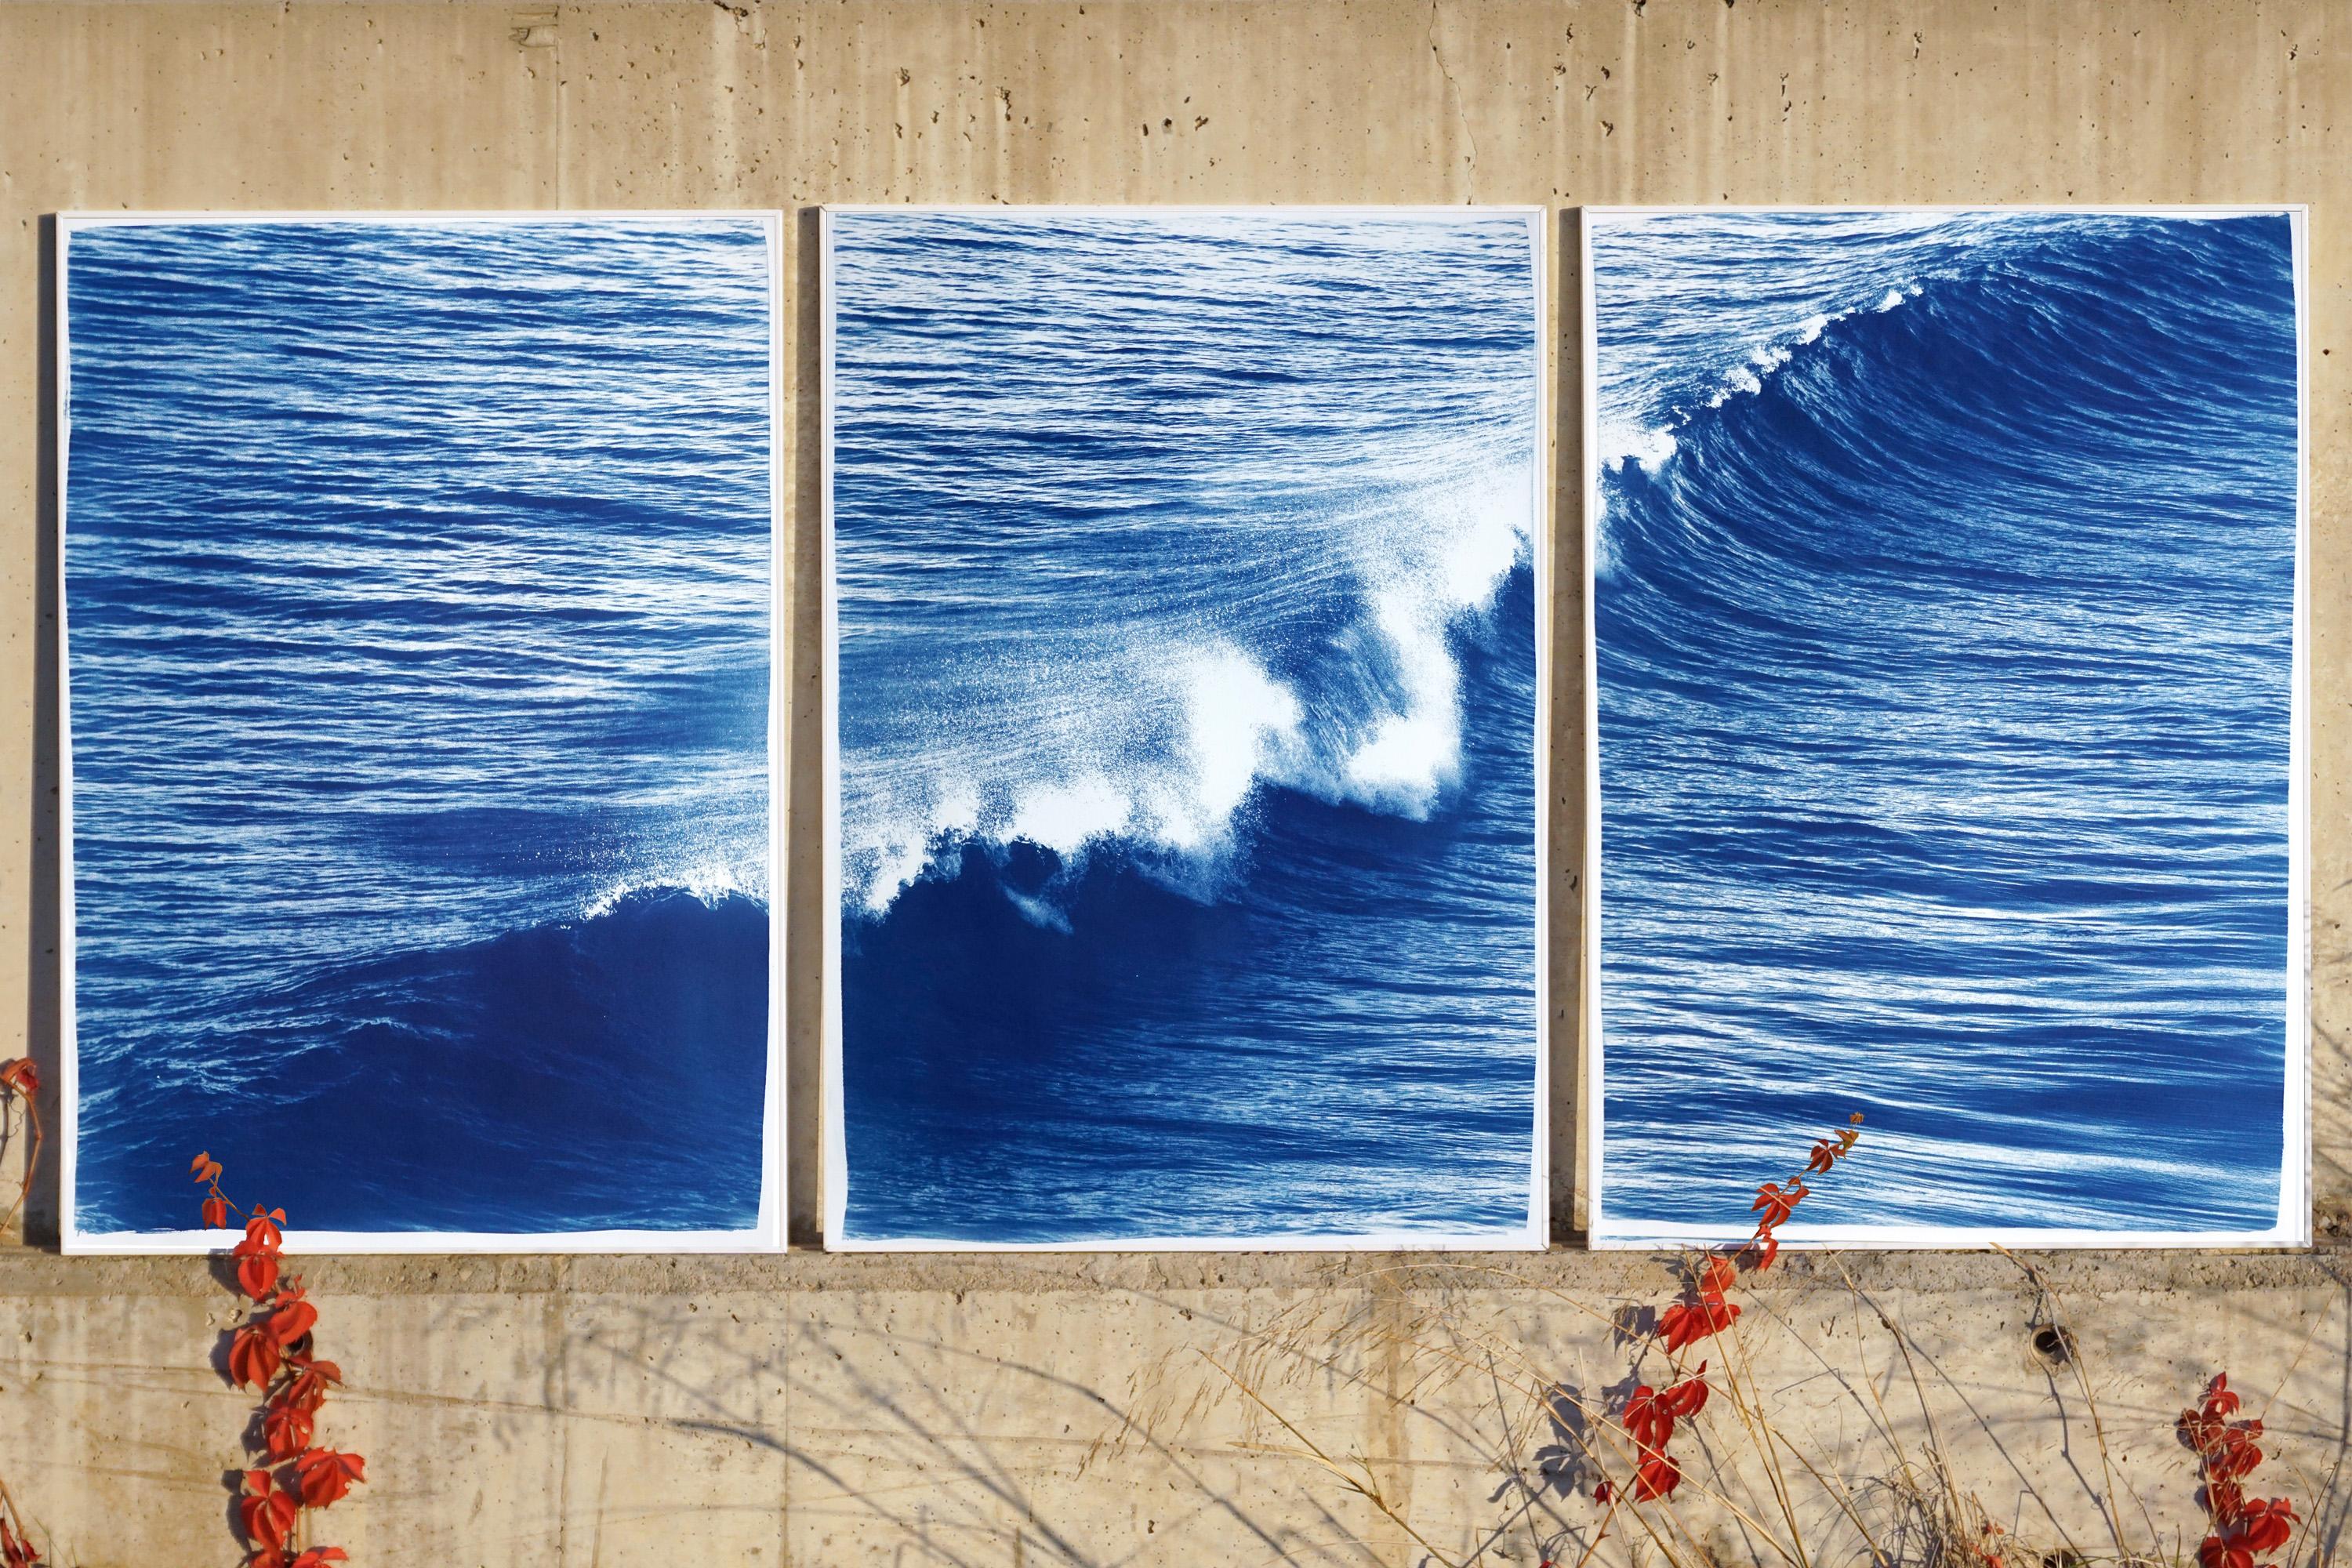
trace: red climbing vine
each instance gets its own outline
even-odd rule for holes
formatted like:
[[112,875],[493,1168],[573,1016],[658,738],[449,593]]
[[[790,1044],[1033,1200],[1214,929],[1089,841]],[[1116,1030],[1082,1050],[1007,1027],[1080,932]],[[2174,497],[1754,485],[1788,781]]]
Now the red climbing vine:
[[[36,1064],[28,1058],[19,1058],[0,1065],[0,1091],[23,1103],[32,1143],[25,1162],[19,1191],[5,1215],[0,1215],[0,1225],[4,1225],[21,1213],[27,1200],[45,1143],[45,1130],[37,1103],[42,1083]],[[0,1554],[0,1568],[14,1568],[14,1560]]]
[[[247,1321],[229,1332],[226,1360],[231,1382],[263,1394],[257,1436],[247,1439],[261,1464],[244,1471],[237,1514],[251,1561],[260,1568],[314,1568],[348,1560],[342,1548],[310,1544],[310,1514],[340,1501],[365,1474],[362,1456],[314,1446],[314,1422],[330,1389],[342,1380],[339,1367],[315,1354],[314,1331],[319,1316],[299,1279],[281,1272],[283,1209],[240,1209],[220,1188],[221,1163],[201,1152],[190,1164],[195,1181],[207,1188],[200,1209],[205,1228],[228,1229],[232,1215],[243,1218],[245,1236],[230,1251],[239,1290],[255,1304]],[[11,1561],[0,1556],[0,1568],[15,1568]]]
[[2182,1412],[2177,1426],[2181,1440],[2199,1456],[2200,1500],[2211,1525],[2198,1552],[2201,1568],[2256,1568],[2255,1558],[2270,1555],[2285,1546],[2298,1520],[2288,1499],[2253,1500],[2244,1496],[2242,1481],[2264,1459],[2259,1443],[2263,1428],[2260,1418],[2231,1419],[2241,1408],[2240,1396],[2228,1388],[2226,1374],[2215,1374],[2197,1405]]
[[0,1568],[44,1568],[44,1556],[33,1543],[29,1529],[5,1485],[0,1485]]
[[[1758,1216],[1755,1233],[1745,1244],[1706,1255],[1682,1297],[1660,1310],[1652,1338],[1663,1347],[1675,1378],[1663,1386],[1636,1385],[1617,1414],[1616,1424],[1632,1441],[1634,1450],[1629,1493],[1636,1503],[1668,1499],[1682,1482],[1682,1470],[1667,1449],[1678,1422],[1696,1416],[1708,1402],[1707,1361],[1685,1373],[1679,1362],[1684,1350],[1731,1328],[1743,1309],[1727,1298],[1742,1273],[1758,1273],[1769,1268],[1779,1253],[1778,1228],[1810,1194],[1804,1176],[1828,1174],[1854,1147],[1863,1116],[1857,1111],[1847,1127],[1813,1143],[1804,1171],[1782,1182],[1768,1181],[1759,1187],[1749,1211]],[[1594,1489],[1594,1500],[1613,1510],[1625,1482],[1604,1478]]]
[[[23,1103],[32,1142],[26,1159],[19,1191],[0,1221],[3,1226],[24,1210],[46,1141],[38,1106],[41,1080],[33,1060],[22,1057],[0,1065],[0,1093]],[[0,1484],[0,1568],[43,1568],[44,1555],[33,1542],[30,1530],[5,1484]]]

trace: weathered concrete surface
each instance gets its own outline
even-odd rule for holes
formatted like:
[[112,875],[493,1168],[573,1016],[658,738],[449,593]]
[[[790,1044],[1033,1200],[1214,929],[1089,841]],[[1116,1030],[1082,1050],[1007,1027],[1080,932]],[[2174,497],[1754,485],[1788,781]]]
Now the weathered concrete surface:
[[[1665,1295],[1666,1275],[1652,1258],[1573,1254],[1427,1262],[1303,1258],[900,1260],[801,1254],[757,1259],[332,1260],[311,1268],[322,1349],[344,1363],[352,1389],[326,1410],[322,1439],[367,1452],[373,1479],[331,1521],[364,1562],[498,1565],[654,1563],[1397,1563],[1421,1562],[1420,1549],[1307,1463],[1248,1447],[1314,1442],[1336,1457],[1362,1456],[1402,1514],[1455,1561],[1492,1536],[1488,1562],[1533,1564],[1535,1537],[1593,1519],[1589,1504],[1544,1487],[1541,1425],[1509,1442],[1482,1347],[1506,1341],[1545,1373],[1589,1393],[1622,1383],[1630,1363],[1593,1310]],[[84,1567],[230,1560],[225,1481],[248,1407],[207,1366],[234,1304],[195,1263],[61,1259],[22,1252],[0,1263],[0,1458],[12,1488]],[[2069,1375],[2046,1373],[2030,1351],[2037,1293],[2009,1261],[1974,1254],[1848,1260],[1860,1295],[1811,1259],[1749,1300],[1754,1370],[1802,1447],[1867,1478],[1886,1468],[1864,1379],[1910,1442],[1923,1435],[1917,1391],[1872,1306],[1904,1322],[1938,1437],[1989,1511],[2033,1544],[2114,1555],[2089,1499],[2103,1477],[2087,1413]],[[2191,1481],[2171,1423],[2213,1367],[2225,1366],[2268,1415],[2279,1459],[2264,1477],[2297,1496],[2326,1545],[2342,1528],[2348,1270],[2329,1256],[2047,1260],[2121,1477],[2131,1546],[2194,1528]],[[1224,1388],[1206,1356],[1257,1378],[1297,1436],[1232,1395],[1201,1407],[1192,1395]],[[1306,1357],[1253,1347],[1255,1335],[1304,1311]],[[1453,1371],[1402,1342],[1467,1347]],[[1714,1542],[1728,1561],[1753,1557],[1729,1531]],[[1531,1527],[1514,1470],[1539,1495]]]
[[[809,205],[833,200],[1087,202],[2306,201],[2311,203],[2315,1175],[2322,1240],[2343,1237],[2352,1208],[2346,915],[2352,907],[2346,580],[2352,453],[2352,168],[2336,127],[2352,85],[2352,14],[2342,4],[2054,0],[1594,0],[1594,4],[1052,3],[821,5],[0,5],[0,1051],[53,1061],[57,1029],[53,544],[44,428],[42,216],[64,208]],[[1289,1440],[1227,1403],[1195,1412],[1160,1401],[1288,1309],[1370,1313],[1395,1332],[1334,1342],[1338,1367],[1286,1382],[1273,1401],[1331,1451],[1364,1454],[1420,1529],[1456,1555],[1511,1507],[1473,1378],[1427,1384],[1394,1344],[1437,1301],[1451,1331],[1480,1320],[1582,1386],[1624,1370],[1593,1308],[1660,1294],[1656,1264],[1573,1253],[1496,1261],[1491,1283],[1321,1258],[894,1260],[801,1255],[722,1262],[411,1260],[316,1265],[330,1346],[355,1380],[327,1434],[371,1454],[374,1479],[335,1516],[341,1538],[376,1563],[1408,1563],[1421,1548],[1297,1460],[1234,1449],[1234,1439]],[[231,1561],[225,1488],[244,1405],[205,1369],[229,1301],[195,1262],[100,1262],[0,1256],[0,1470],[72,1563]],[[2161,1520],[2187,1519],[2171,1413],[2217,1364],[2253,1391],[2292,1383],[2273,1417],[2321,1498],[2339,1460],[2352,1393],[2344,1259],[2070,1258],[2061,1279],[2114,1440],[2131,1450]],[[1867,1261],[1867,1273],[2003,1445],[1942,1405],[1944,1437],[1997,1515],[2030,1521],[2029,1478],[2081,1535],[2084,1430],[2022,1347],[2032,1293],[2005,1259],[1925,1256]],[[797,400],[793,920],[815,916],[814,402]],[[792,976],[796,1228],[814,1214],[814,947],[800,943]],[[1763,1381],[1825,1424],[1859,1418],[1801,1352],[1758,1347]],[[1837,1289],[1794,1281],[1768,1298],[1889,1374]],[[1571,889],[1579,744],[1570,700],[1555,724],[1555,888]],[[1559,399],[1560,560],[1576,560],[1576,409]],[[1574,901],[1556,898],[1555,1001],[1573,1017]],[[1573,578],[1557,584],[1558,690],[1575,693]],[[1573,279],[1561,279],[1560,386],[1573,389]],[[1148,1438],[1097,1449],[1128,1413],[1151,1415]],[[803,387],[814,316],[804,295],[793,318]],[[1492,1551],[1534,1561],[1524,1531]],[[803,278],[810,226],[790,226]]]

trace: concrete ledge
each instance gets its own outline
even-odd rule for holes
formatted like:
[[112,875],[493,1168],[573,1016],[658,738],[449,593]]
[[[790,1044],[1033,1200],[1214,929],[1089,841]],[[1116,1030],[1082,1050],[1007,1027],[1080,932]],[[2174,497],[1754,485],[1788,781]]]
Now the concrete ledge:
[[[317,1298],[562,1294],[680,1299],[711,1295],[893,1292],[969,1294],[1400,1291],[1569,1291],[1609,1300],[1663,1300],[1675,1289],[1680,1254],[1555,1250],[1545,1253],[1167,1254],[828,1254],[806,1249],[763,1256],[292,1257]],[[2352,1287],[2352,1252],[2146,1250],[2022,1254],[2059,1293],[2088,1299],[2127,1292],[2252,1292]],[[226,1298],[235,1289],[226,1266],[205,1258],[73,1258],[21,1248],[0,1254],[0,1297]],[[1764,1291],[1844,1282],[1912,1295],[2030,1289],[2017,1263],[1994,1252],[1790,1253],[1749,1288]]]

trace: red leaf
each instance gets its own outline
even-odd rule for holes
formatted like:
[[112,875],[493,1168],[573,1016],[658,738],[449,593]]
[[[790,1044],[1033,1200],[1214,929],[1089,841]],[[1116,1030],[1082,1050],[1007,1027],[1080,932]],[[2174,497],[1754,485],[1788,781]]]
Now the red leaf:
[[1735,1264],[1728,1258],[1718,1257],[1710,1260],[1699,1276],[1698,1288],[1703,1297],[1718,1297],[1736,1281],[1738,1270]]
[[323,1449],[314,1449],[299,1456],[295,1462],[302,1501],[308,1507],[325,1508],[345,1496],[353,1481],[364,1481],[362,1456]]
[[37,1067],[30,1058],[17,1058],[0,1068],[0,1081],[18,1090],[28,1100],[36,1098],[40,1093],[41,1082]]
[[1704,1361],[1692,1375],[1663,1391],[1658,1396],[1659,1401],[1673,1416],[1683,1419],[1694,1416],[1703,1410],[1711,1391],[1703,1377],[1707,1365]]
[[1649,1385],[1639,1385],[1628,1398],[1622,1423],[1627,1432],[1643,1450],[1660,1447],[1670,1438],[1674,1426],[1674,1416]]
[[2252,1440],[2262,1429],[2258,1420],[2228,1426],[2210,1442],[2200,1447],[2209,1479],[2230,1480],[2244,1476],[2262,1464],[2263,1451]]
[[1682,1479],[1679,1468],[1672,1458],[1660,1452],[1652,1451],[1644,1454],[1636,1472],[1633,1496],[1638,1500],[1649,1500],[1670,1496]]
[[280,1461],[294,1458],[308,1447],[313,1432],[313,1418],[311,1411],[298,1405],[280,1403],[272,1405],[263,1415],[263,1432],[267,1452],[271,1459]]
[[1785,1189],[1780,1184],[1768,1182],[1760,1185],[1750,1212],[1761,1211],[1763,1216],[1759,1224],[1764,1228],[1774,1227],[1784,1221],[1796,1205],[1810,1193],[1801,1180],[1791,1179]]
[[293,1530],[299,1506],[292,1494],[278,1489],[267,1470],[248,1470],[245,1476],[248,1494],[239,1500],[239,1511],[245,1535],[258,1552],[270,1554],[281,1551]]
[[1832,1168],[1836,1160],[1844,1152],[1844,1149],[1834,1140],[1823,1139],[1813,1143],[1806,1168],[1809,1173],[1828,1173]]
[[205,1228],[225,1228],[228,1226],[226,1199],[215,1194],[205,1199],[201,1209],[203,1224]]
[[281,1346],[291,1346],[311,1331],[319,1317],[317,1309],[306,1300],[298,1289],[279,1292],[276,1300],[276,1305],[267,1321],[269,1331]]
[[281,1363],[281,1346],[261,1323],[249,1323],[236,1331],[228,1353],[227,1363],[233,1381],[239,1385],[265,1388],[275,1376]]
[[2290,1538],[2296,1517],[2289,1501],[2282,1498],[2253,1502],[2245,1506],[2242,1519],[2233,1524],[2224,1526],[2221,1533],[2227,1547],[2242,1548],[2252,1554],[2268,1554],[2284,1545]]
[[2246,1550],[2258,1554],[2272,1552],[2286,1543],[2293,1531],[2285,1521],[2273,1517],[2250,1521],[2240,1538]]
[[20,1537],[11,1529],[5,1510],[0,1510],[0,1568],[42,1568],[42,1559],[39,1551],[27,1537]]
[[1675,1353],[1689,1344],[1727,1329],[1740,1313],[1740,1307],[1717,1300],[1710,1301],[1673,1303],[1660,1316],[1659,1325],[1668,1354]]
[[331,1361],[295,1362],[299,1370],[282,1396],[285,1402],[314,1413],[323,1402],[328,1384],[341,1383],[340,1370]]
[[1593,1490],[1593,1500],[1597,1503],[1607,1504],[1614,1495],[1613,1485],[1609,1481],[1604,1479],[1596,1484]]
[[1748,1267],[1758,1273],[1769,1268],[1777,1257],[1780,1245],[1775,1233],[1769,1227],[1760,1229],[1751,1243],[1747,1255],[1748,1259]]
[[249,1297],[257,1300],[265,1300],[275,1291],[279,1271],[278,1258],[275,1251],[248,1250],[249,1244],[242,1243],[231,1252],[236,1259],[236,1274],[240,1288]]

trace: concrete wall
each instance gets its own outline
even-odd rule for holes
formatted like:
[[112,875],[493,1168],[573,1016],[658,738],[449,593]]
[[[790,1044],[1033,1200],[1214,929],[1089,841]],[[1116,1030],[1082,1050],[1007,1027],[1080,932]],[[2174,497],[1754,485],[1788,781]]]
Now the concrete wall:
[[[2312,205],[2315,1177],[2320,1252],[2298,1257],[2074,1256],[2054,1264],[2055,1300],[1997,1256],[1913,1256],[1797,1266],[1753,1303],[1758,1384],[1859,1479],[1876,1475],[1869,1393],[1915,1437],[1929,1425],[1988,1509],[2037,1542],[2112,1555],[2087,1494],[2131,1489],[2130,1545],[2194,1524],[2171,1415],[2216,1366],[2263,1394],[2319,1544],[2333,1542],[2352,1381],[2347,1320],[2352,1193],[2347,915],[2352,909],[2346,513],[2352,505],[2352,162],[2335,120],[2352,107],[2352,7],[2234,0],[1592,0],[1589,5],[1142,0],[742,5],[0,5],[0,1052],[54,1061],[57,1029],[53,511],[45,424],[43,216],[63,208],[740,205],[803,209],[824,201],[1365,202],[2308,201]],[[322,1435],[371,1455],[373,1479],[332,1516],[337,1538],[376,1564],[1395,1563],[1442,1553],[1533,1563],[1541,1533],[1517,1514],[1546,1432],[1496,1392],[1511,1359],[1591,1389],[1625,1372],[1606,1314],[1668,1287],[1659,1261],[1560,1251],[1428,1268],[1374,1258],[1174,1258],[320,1260],[325,1344],[353,1377]],[[226,1485],[247,1406],[207,1366],[234,1303],[201,1261],[63,1260],[37,1247],[0,1253],[0,1473],[69,1563],[233,1562]],[[792,919],[815,916],[814,404],[797,405]],[[1202,1352],[1275,1377],[1268,1400],[1330,1454],[1358,1456],[1427,1545],[1298,1458],[1234,1445],[1303,1441],[1227,1394]],[[795,1231],[814,1214],[813,944],[792,973]],[[2109,1489],[2071,1371],[2051,1375],[2026,1345],[2054,1311],[2074,1332],[2126,1481]],[[1560,559],[1577,558],[1575,406],[1562,399]],[[1575,901],[1560,897],[1554,994],[1574,1017]],[[1873,1305],[1899,1316],[1929,1396],[1923,1415]],[[1581,777],[1572,700],[1556,727],[1556,780]],[[1547,1493],[1532,1518],[1589,1519],[1585,1504]],[[1711,1547],[1735,1558],[1762,1550],[1717,1520]],[[793,323],[803,377],[814,320],[804,293]],[[1555,888],[1573,888],[1574,847],[1556,834]],[[1571,580],[1554,606],[1564,633],[1582,612]],[[803,279],[811,226],[791,226]]]

